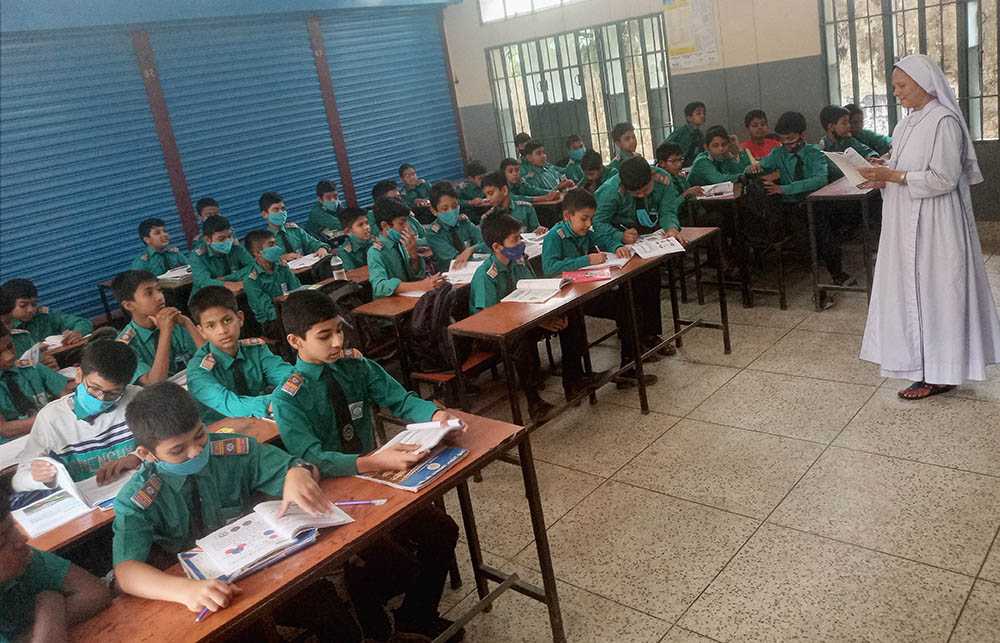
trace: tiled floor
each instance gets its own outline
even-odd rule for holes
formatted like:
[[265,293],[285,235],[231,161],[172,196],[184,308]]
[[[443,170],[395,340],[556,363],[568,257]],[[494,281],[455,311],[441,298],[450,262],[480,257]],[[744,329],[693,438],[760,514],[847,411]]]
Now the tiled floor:
[[[760,297],[754,309],[742,310],[735,292],[729,296],[734,352],[724,356],[719,332],[699,329],[687,335],[678,355],[648,366],[660,379],[650,390],[651,413],[641,416],[636,392],[602,388],[597,406],[581,405],[540,429],[532,438],[567,636],[572,643],[849,642],[1000,643],[1000,366],[990,370],[990,379],[920,403],[901,402],[894,394],[900,383],[881,379],[877,367],[857,359],[867,310],[864,295],[840,294],[835,308],[816,314],[811,307],[809,279],[796,275],[786,312],[778,309],[775,297]],[[519,469],[497,462],[471,488],[487,562],[541,584]],[[477,643],[542,642],[550,639],[545,606],[510,592],[467,626],[467,640]],[[476,602],[469,565],[463,563],[464,587],[446,591],[443,607],[461,610]],[[991,229],[983,234],[987,267],[996,292],[1000,277],[1000,234]],[[717,304],[711,295],[704,306],[685,304],[684,314],[717,317]],[[595,367],[610,367],[618,357],[615,348],[594,350]],[[544,396],[558,394],[558,379],[550,378]],[[509,412],[501,405],[493,415],[508,420]],[[457,498],[446,498],[457,517]]]

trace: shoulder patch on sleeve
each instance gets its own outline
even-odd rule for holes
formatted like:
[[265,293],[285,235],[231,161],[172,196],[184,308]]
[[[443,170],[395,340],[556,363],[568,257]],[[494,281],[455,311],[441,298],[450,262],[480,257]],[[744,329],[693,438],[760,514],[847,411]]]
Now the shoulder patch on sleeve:
[[204,255],[205,253],[205,247],[203,246],[199,246],[195,251],[196,254],[200,255]]
[[282,391],[291,396],[295,396],[300,387],[303,380],[301,374],[296,372],[291,375],[281,387],[281,391]]
[[559,237],[563,239],[565,239],[565,232],[563,228],[561,227],[556,227],[556,232]]
[[498,275],[498,270],[497,266],[494,262],[487,271],[487,275],[492,278],[496,278]]
[[256,280],[257,278],[257,273],[256,269],[254,269],[248,274],[248,278]]
[[515,201],[514,204],[518,206],[529,206],[533,205],[529,202],[525,201]]
[[533,170],[527,174],[527,178],[531,178],[535,176],[535,171]]
[[360,359],[364,357],[361,351],[357,349],[352,348],[348,348],[342,350],[341,358],[351,358]]
[[245,346],[256,345],[263,345],[267,343],[260,337],[250,337],[252,338],[241,339],[240,344]]
[[173,253],[178,253],[179,251],[180,250],[176,247],[170,247],[168,250],[168,252]]
[[373,243],[373,247],[380,251],[383,249],[383,244],[379,241],[374,241]]
[[231,438],[220,440],[212,441],[210,453],[214,456],[233,455],[240,455],[249,453],[249,440],[244,436],[239,438]]
[[459,216],[459,220],[469,220],[468,216],[464,214],[460,214]]
[[140,257],[140,259],[144,261],[148,261],[149,259],[149,254],[148,252],[143,254]]
[[299,227],[297,223],[293,222],[286,222],[285,227],[288,228],[297,228]]
[[117,337],[117,341],[127,344],[129,344],[136,335],[136,331],[132,328],[128,328]]
[[431,226],[431,230],[438,232],[441,230],[440,225],[437,221]]
[[419,179],[418,182],[418,184],[424,184],[427,182],[423,179]]
[[36,363],[31,360],[26,358],[23,358],[16,360],[16,366],[22,368],[31,367]]
[[202,369],[209,371],[213,369],[217,362],[214,356],[211,352],[208,352],[202,360],[199,365]]
[[662,184],[670,184],[670,178],[664,174],[654,173],[653,176],[654,180]]
[[153,475],[149,479],[138,492],[131,497],[132,502],[141,509],[145,509],[149,507],[161,489],[163,484],[162,478],[157,475]]
[[353,251],[350,242],[346,242],[343,247],[345,251],[349,253]]

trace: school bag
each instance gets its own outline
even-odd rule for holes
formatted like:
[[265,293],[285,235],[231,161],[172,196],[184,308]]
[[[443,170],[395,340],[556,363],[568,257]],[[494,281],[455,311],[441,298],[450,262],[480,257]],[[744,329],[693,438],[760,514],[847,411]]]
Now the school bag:
[[[446,281],[443,286],[427,292],[419,298],[411,316],[409,332],[409,346],[413,362],[421,372],[438,372],[456,370],[450,355],[450,340],[447,329],[454,320],[452,313],[456,308],[460,292]],[[459,362],[463,363],[468,354],[469,350],[467,342],[457,342],[456,346]]]
[[355,347],[361,350],[371,346],[378,333],[369,320],[363,318],[353,313],[354,309],[369,301],[362,286],[350,280],[336,280],[320,287],[320,291],[337,304],[341,312],[342,328],[345,335],[345,347]]

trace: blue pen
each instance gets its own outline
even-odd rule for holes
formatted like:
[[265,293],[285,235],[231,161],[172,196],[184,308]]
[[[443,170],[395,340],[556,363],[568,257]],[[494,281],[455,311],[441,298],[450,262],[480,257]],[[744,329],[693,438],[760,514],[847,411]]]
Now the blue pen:
[[[209,613],[209,609],[206,605],[201,611],[195,621],[195,623],[200,623],[204,617]],[[221,580],[228,584],[229,584],[229,579],[227,575],[223,575],[218,578],[218,580]]]
[[366,504],[381,505],[386,503],[388,499],[376,499],[374,500],[344,501],[333,503],[337,506],[365,505]]

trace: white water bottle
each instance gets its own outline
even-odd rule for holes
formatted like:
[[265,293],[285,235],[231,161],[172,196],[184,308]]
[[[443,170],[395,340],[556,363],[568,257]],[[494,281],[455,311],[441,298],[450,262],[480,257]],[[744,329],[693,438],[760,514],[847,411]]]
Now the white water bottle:
[[334,279],[343,280],[348,279],[345,269],[344,270],[342,261],[337,255],[332,255],[329,262],[332,269],[332,275]]

